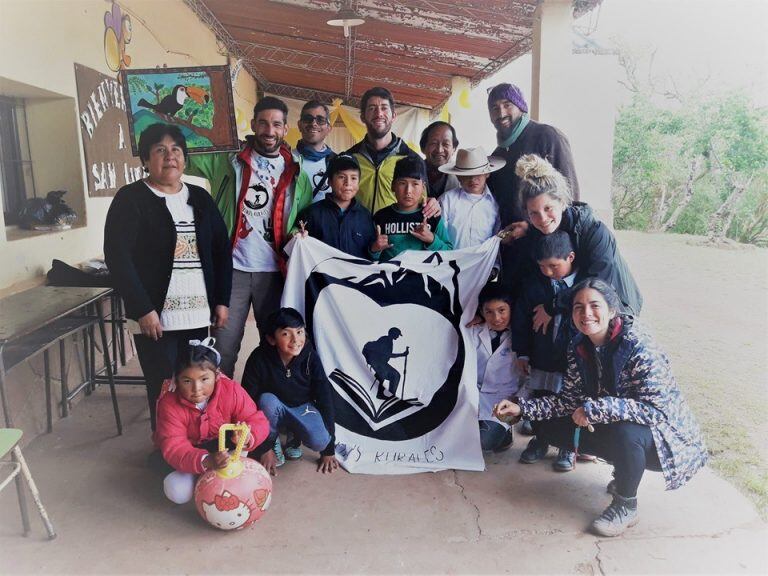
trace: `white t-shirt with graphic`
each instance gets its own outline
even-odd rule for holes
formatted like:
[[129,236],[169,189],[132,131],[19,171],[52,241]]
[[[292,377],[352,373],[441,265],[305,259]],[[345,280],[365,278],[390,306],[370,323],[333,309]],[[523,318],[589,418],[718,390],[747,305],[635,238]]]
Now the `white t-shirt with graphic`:
[[[316,188],[324,177],[326,170],[326,160],[325,158],[315,161],[311,161],[304,158],[302,160],[302,169],[307,175],[311,184],[312,191],[314,192]],[[326,179],[322,188],[318,190],[312,199],[313,203],[324,199],[330,191],[330,187],[328,179]]]
[[156,196],[165,199],[166,206],[173,219],[176,231],[176,242],[172,272],[160,319],[163,330],[185,330],[205,327],[210,324],[210,312],[204,276],[198,251],[193,208],[188,203],[190,193],[185,183],[177,194],[165,194],[147,185]]
[[[265,157],[253,151],[250,157],[251,177],[242,205],[242,221],[239,228],[239,235],[233,249],[233,267],[244,272],[271,272],[279,270],[278,256],[273,247],[274,235],[272,214],[275,197],[275,190],[285,166],[285,159],[279,154],[275,157]],[[284,214],[289,212],[292,195],[290,187],[286,192]]]

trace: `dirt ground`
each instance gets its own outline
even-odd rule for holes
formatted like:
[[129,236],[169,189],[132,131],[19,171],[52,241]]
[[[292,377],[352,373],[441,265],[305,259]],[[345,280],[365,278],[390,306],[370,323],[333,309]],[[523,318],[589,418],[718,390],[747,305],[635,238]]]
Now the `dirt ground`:
[[741,245],[718,248],[703,245],[700,237],[620,231],[616,234],[620,249],[640,286],[644,299],[642,319],[647,322],[671,359],[674,371],[704,430],[712,458],[710,465],[727,479],[733,482],[752,499],[764,517],[768,514],[768,449],[764,440],[768,435],[768,420],[764,417],[768,409],[768,250]]

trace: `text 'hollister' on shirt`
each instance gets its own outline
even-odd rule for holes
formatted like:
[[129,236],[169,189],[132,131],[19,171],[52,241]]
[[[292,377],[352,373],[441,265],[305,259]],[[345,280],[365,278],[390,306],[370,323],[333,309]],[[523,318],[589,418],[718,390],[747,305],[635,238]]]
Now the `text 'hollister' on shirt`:
[[251,178],[245,195],[242,199],[242,221],[233,251],[233,267],[244,272],[273,272],[279,270],[278,257],[274,247],[273,210],[275,199],[275,191],[285,166],[285,159],[279,154],[274,157],[262,156],[254,151],[250,156]]
[[[401,212],[392,207],[387,207],[376,213],[374,220],[381,228],[381,233],[388,235],[409,234],[418,226],[423,223],[423,213],[421,209],[410,212]],[[432,230],[435,231],[439,222],[439,218],[432,218],[427,220]]]

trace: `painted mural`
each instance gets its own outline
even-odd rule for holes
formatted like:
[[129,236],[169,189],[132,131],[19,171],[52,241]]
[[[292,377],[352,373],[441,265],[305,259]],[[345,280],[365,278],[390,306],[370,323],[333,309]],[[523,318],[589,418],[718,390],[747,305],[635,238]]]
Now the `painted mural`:
[[161,122],[178,125],[186,137],[189,152],[202,152],[238,149],[237,129],[235,117],[229,66],[121,70],[121,82],[127,105],[131,142],[134,155],[138,155],[138,140],[143,130],[152,123]]
[[132,23],[129,15],[123,13],[121,7],[113,1],[110,11],[105,12],[104,19],[105,30],[104,35],[104,49],[105,59],[109,68],[113,71],[117,72],[130,66],[131,62],[131,57],[125,53],[126,45],[131,42],[132,34]]

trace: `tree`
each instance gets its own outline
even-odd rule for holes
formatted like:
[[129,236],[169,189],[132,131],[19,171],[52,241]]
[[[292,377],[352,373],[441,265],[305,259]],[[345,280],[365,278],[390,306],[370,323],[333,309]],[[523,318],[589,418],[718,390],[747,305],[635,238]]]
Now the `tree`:
[[[647,76],[640,72],[639,60],[635,55],[624,53],[619,57],[627,78],[622,83],[632,95],[632,101],[620,110],[615,126],[612,195],[616,227],[666,232],[677,230],[708,235],[713,242],[720,242],[727,236],[761,243],[768,223],[768,209],[753,201],[755,195],[749,188],[768,171],[768,143],[765,111],[754,107],[741,95],[708,95],[700,93],[705,81],[691,94],[682,94],[671,80],[665,84],[652,75],[653,54],[649,61]],[[741,206],[744,199],[749,197],[751,213]]]
[[758,174],[768,169],[768,133],[764,115],[750,105],[742,95],[735,95],[718,103],[719,121],[713,128],[710,146],[711,154],[724,190],[722,202],[718,209],[709,217],[707,234],[709,242],[718,243],[723,241],[731,226],[739,203]]

